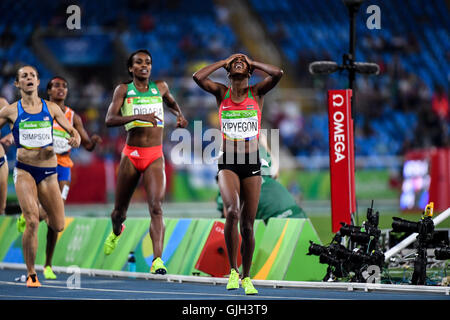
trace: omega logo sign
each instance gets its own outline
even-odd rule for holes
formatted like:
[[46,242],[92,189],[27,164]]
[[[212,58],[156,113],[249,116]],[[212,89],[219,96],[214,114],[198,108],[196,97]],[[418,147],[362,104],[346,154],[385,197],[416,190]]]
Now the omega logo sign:
[[[334,162],[337,163],[346,158],[345,157],[344,152],[346,148],[345,141],[344,126],[345,116],[342,111],[335,111],[333,114],[333,138],[335,158]],[[333,94],[332,98],[333,106],[337,108],[342,106],[344,102],[344,97],[340,94]]]

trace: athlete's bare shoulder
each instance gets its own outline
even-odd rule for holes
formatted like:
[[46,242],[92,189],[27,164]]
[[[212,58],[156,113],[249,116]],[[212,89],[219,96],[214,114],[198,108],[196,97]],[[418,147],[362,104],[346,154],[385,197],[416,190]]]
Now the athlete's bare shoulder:
[[121,83],[117,85],[115,89],[116,90],[123,90],[128,88],[128,84],[130,83]]
[[169,91],[169,87],[166,81],[162,80],[156,80],[154,81],[157,86],[159,90],[161,95],[163,96]]
[[160,86],[164,87],[164,86],[168,87],[168,85],[166,81],[162,80],[155,80],[154,82],[158,87]]
[[125,95],[128,89],[128,84],[126,83],[121,83],[117,85],[114,90],[114,94],[123,95]]
[[53,106],[57,104],[49,100],[45,99],[43,99],[46,104],[49,105]]
[[60,109],[60,107],[54,102],[44,99],[44,101],[47,105],[47,107],[51,109],[58,108]]

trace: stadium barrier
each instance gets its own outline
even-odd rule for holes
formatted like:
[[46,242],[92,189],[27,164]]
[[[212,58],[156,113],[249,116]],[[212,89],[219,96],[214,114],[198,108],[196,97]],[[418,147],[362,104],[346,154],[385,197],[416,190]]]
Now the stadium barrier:
[[[129,252],[134,252],[136,263],[136,272],[149,272],[153,256],[153,249],[149,234],[149,218],[128,218],[124,223],[126,228],[115,251],[107,257],[103,252],[103,242],[112,229],[110,218],[66,217],[66,227],[59,235],[53,259],[53,266],[65,267],[75,265],[81,268],[117,271],[126,271]],[[311,281],[322,280],[327,267],[320,263],[317,256],[306,256],[310,241],[321,243],[309,219],[289,219],[271,218],[266,226],[262,220],[255,221],[255,249],[251,274],[255,279],[268,280]],[[196,268],[200,265],[199,260],[209,236],[217,221],[224,223],[224,219],[192,219],[164,218],[166,229],[164,244],[163,259],[170,274],[207,276],[211,275]],[[17,230],[15,216],[0,216],[0,263],[24,263],[22,248],[22,235]],[[36,258],[36,265],[43,265],[45,261],[45,253],[47,225],[41,221],[38,232],[38,248]],[[224,242],[206,247],[210,250],[220,250],[221,257],[217,264],[226,262],[226,248]]]

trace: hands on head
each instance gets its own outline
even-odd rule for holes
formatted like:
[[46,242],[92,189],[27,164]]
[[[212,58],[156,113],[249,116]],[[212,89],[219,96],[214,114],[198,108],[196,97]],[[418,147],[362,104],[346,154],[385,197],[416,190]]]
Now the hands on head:
[[237,58],[244,58],[246,63],[248,64],[249,69],[250,73],[252,73],[254,68],[253,67],[253,62],[247,55],[240,53],[236,53],[225,59],[225,64],[224,68],[229,72],[231,67],[232,62]]

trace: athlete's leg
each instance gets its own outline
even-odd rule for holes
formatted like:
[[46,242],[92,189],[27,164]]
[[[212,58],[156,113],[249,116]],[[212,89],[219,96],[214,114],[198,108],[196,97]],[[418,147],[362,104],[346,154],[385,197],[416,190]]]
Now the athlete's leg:
[[115,201],[114,208],[111,214],[112,223],[113,227],[113,231],[116,236],[120,235],[122,229],[121,228],[122,224],[125,220],[127,211],[131,198],[138,183],[139,182],[140,174],[136,169],[130,160],[127,156],[122,155],[120,163],[118,172],[116,188],[115,193]]
[[8,162],[7,164],[6,160],[0,168],[0,215],[4,213],[5,212],[7,196],[8,176]]
[[[49,227],[47,231],[46,256],[46,258],[44,267],[47,266],[52,266],[52,259],[58,236],[58,232],[56,232],[51,228]],[[70,185],[70,181],[59,181],[59,185],[61,192],[64,205],[66,200],[67,194],[64,194],[65,190],[69,190],[68,189]]]
[[27,172],[23,170],[15,168],[14,171],[14,177],[16,193],[22,212],[26,222],[26,227],[23,233],[22,241],[24,258],[27,269],[27,274],[29,275],[36,274],[34,265],[38,243],[38,238],[39,214],[37,190],[34,178]]
[[243,204],[240,220],[240,231],[242,238],[241,252],[242,256],[243,272],[243,278],[250,276],[250,269],[255,245],[254,230],[253,231],[255,217],[257,212],[260,195],[261,183],[261,176],[253,176],[241,180],[241,193]]
[[219,171],[218,176],[218,184],[223,201],[224,209],[226,213],[226,218],[224,230],[224,235],[227,248],[228,256],[231,268],[233,268],[238,272],[237,258],[239,247],[239,239],[238,224],[241,213],[240,206],[240,182],[238,176],[231,170],[224,169]]
[[38,194],[39,203],[40,202],[47,215],[47,223],[49,228],[53,229],[55,233],[63,231],[65,225],[64,204],[62,199],[56,173],[42,180],[37,186]]
[[147,201],[151,219],[150,227],[149,231],[153,247],[154,257],[155,258],[161,257],[164,243],[165,227],[163,218],[162,205],[164,198],[166,185],[166,181],[164,165],[164,158],[161,157],[150,164],[144,172],[144,184],[147,196]]

